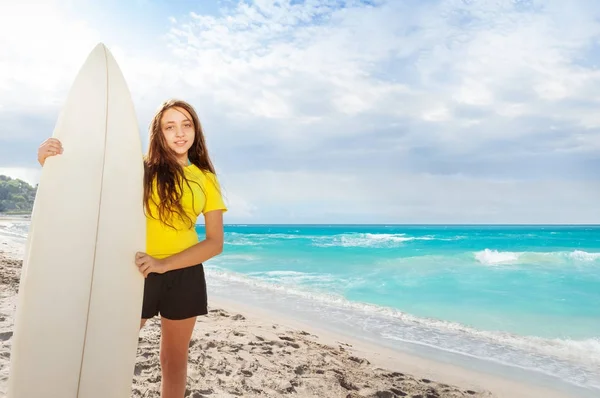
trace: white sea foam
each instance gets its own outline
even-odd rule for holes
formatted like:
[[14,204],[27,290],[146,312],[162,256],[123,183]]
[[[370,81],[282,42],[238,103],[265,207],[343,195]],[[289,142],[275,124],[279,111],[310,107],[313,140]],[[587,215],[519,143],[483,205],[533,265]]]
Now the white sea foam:
[[232,232],[226,232],[224,235],[224,242],[226,245],[241,246],[255,246],[260,244],[261,242],[255,238],[252,237],[251,234],[244,234]]
[[424,236],[408,236],[403,233],[346,233],[331,235],[311,235],[280,233],[248,233],[228,232],[226,235],[226,244],[235,245],[246,245],[250,246],[275,244],[280,240],[301,240],[308,241],[312,246],[321,247],[356,247],[375,248],[398,247],[409,241],[424,241],[439,240],[446,241],[462,239],[465,236],[459,236],[447,238],[438,237],[430,235]]
[[600,253],[589,253],[584,251],[578,250],[574,250],[576,251],[570,252],[569,251],[568,255],[571,259],[575,260],[584,261],[594,261],[600,259]]
[[517,262],[520,256],[520,253],[508,252],[500,252],[496,250],[485,249],[485,250],[475,253],[475,257],[480,263],[488,265],[507,264],[513,264]]
[[247,254],[221,254],[220,256],[216,257],[213,261],[221,262],[221,261],[225,262],[232,261],[238,262],[236,261],[255,261],[259,259],[260,257],[255,255]]
[[23,221],[5,221],[0,223],[0,234],[5,236],[26,239],[28,234],[29,226],[29,222]]
[[248,233],[226,232],[225,235],[225,244],[237,246],[253,246],[269,244],[275,244],[279,240],[283,239],[287,240],[292,239],[304,239],[311,238],[310,236],[278,233]]
[[247,274],[248,276],[271,283],[281,284],[286,286],[309,285],[318,288],[322,288],[335,289],[335,287],[340,285],[340,283],[345,284],[344,280],[340,280],[339,276],[335,276],[330,274],[312,273],[308,273],[295,271],[279,270],[273,270],[275,271],[257,272],[252,272]]
[[406,234],[361,233],[348,233],[346,234],[342,234],[330,236],[320,236],[313,238],[313,245],[321,247],[330,247],[334,246],[345,247],[371,247],[375,248],[392,247],[396,247],[406,242],[416,240],[434,240],[436,237],[428,236],[418,237],[406,236]]
[[475,258],[479,263],[486,265],[521,264],[541,264],[564,263],[565,260],[579,262],[594,262],[600,259],[600,253],[591,253],[579,250],[571,251],[537,252],[516,252],[492,250],[486,248],[485,250],[473,253]]
[[[515,367],[525,370],[538,372],[586,389],[600,389],[600,368],[595,364],[590,365],[584,363],[583,366],[566,361],[554,355],[540,354],[535,353],[537,349],[522,348],[522,344],[517,344],[515,348],[507,346],[505,342],[500,342],[499,344],[479,345],[466,341],[464,346],[460,346],[453,348],[447,347],[443,348],[445,351],[473,358],[481,359],[511,367]],[[439,345],[419,339],[411,339],[394,331],[381,334],[385,338],[440,349]],[[599,340],[576,341],[576,350],[585,350],[585,345],[592,345],[594,350],[598,350]],[[569,345],[569,341],[564,341],[565,345]],[[520,354],[520,350],[524,350],[525,354]]]

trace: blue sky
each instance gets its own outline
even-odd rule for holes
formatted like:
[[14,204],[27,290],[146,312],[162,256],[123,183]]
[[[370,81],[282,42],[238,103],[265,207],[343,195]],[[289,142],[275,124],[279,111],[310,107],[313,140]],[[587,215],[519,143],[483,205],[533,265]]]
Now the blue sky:
[[408,223],[600,223],[600,26],[600,4],[593,1],[530,0],[326,1],[105,1],[102,5],[90,0],[39,0],[0,5],[0,71],[0,172],[37,183],[40,171],[35,159],[38,144],[51,134],[60,108],[76,72],[96,43],[103,42],[112,50],[128,81],[140,123],[140,133],[146,146],[147,126],[154,109],[164,100],[175,96],[189,101],[198,109],[230,210],[226,220],[231,223],[305,222]]

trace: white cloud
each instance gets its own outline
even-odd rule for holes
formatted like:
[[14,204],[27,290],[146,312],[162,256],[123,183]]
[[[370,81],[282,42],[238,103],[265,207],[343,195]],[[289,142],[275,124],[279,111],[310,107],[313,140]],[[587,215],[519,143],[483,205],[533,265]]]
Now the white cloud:
[[[377,117],[381,115],[418,121],[446,121],[443,134],[452,140],[476,139],[483,134],[487,137],[505,137],[506,131],[496,116],[513,118],[529,116],[568,121],[575,126],[598,127],[594,113],[589,110],[583,118],[576,107],[562,108],[560,100],[590,100],[590,87],[600,88],[600,74],[594,70],[576,65],[575,61],[600,34],[600,29],[594,21],[594,13],[583,7],[569,7],[568,13],[557,3],[498,1],[465,2],[448,0],[432,4],[385,2],[372,8],[360,2],[351,2],[341,9],[338,2],[306,2],[294,4],[269,1],[239,4],[222,17],[192,14],[183,25],[175,25],[170,33],[174,50],[181,60],[187,83],[211,95],[224,108],[236,110],[235,116],[251,119],[283,118],[293,124],[310,121],[314,125],[328,118],[336,118],[336,127],[313,137],[308,130],[301,136],[314,140],[333,135],[343,135],[344,119],[367,114],[377,128]],[[489,112],[479,117],[463,117],[452,110],[462,104],[470,105]],[[534,134],[544,136],[544,131],[516,122],[511,128],[515,135]],[[292,127],[288,139],[298,139],[297,131]]]

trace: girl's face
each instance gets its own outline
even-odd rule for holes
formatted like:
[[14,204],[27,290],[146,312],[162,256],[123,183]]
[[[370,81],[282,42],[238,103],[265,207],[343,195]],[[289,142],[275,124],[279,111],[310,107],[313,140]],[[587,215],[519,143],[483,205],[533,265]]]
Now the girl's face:
[[194,141],[195,135],[195,130],[192,117],[185,109],[178,107],[173,107],[166,110],[163,114],[161,120],[161,129],[167,144],[176,154],[182,164],[187,164],[188,151],[191,147]]

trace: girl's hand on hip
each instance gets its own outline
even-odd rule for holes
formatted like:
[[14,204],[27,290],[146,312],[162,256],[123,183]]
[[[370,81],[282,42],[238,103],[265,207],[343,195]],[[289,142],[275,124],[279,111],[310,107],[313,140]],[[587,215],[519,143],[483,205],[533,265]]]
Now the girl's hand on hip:
[[145,278],[151,273],[161,274],[167,271],[164,261],[162,259],[158,259],[147,254],[139,251],[136,255],[136,264],[141,272]]

